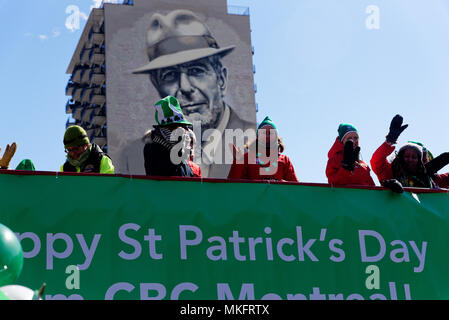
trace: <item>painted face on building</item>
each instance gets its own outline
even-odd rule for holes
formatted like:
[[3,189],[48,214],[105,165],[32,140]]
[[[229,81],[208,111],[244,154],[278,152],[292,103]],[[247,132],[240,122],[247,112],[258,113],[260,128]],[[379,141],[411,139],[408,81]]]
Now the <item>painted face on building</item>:
[[150,75],[151,80],[161,97],[169,95],[176,97],[179,102],[184,114],[190,122],[201,121],[203,130],[217,127],[224,109],[224,105],[223,98],[226,92],[227,78],[227,69],[221,65],[218,57],[209,57],[153,71]]

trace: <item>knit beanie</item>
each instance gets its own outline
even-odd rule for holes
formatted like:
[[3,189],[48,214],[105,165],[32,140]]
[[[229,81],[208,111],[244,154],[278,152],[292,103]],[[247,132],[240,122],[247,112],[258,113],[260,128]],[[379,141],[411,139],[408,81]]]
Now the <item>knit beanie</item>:
[[338,130],[339,140],[342,141],[347,134],[353,132],[358,132],[356,128],[351,124],[345,123],[343,123],[339,125]]
[[82,127],[75,125],[68,127],[64,135],[64,141],[63,139],[64,147],[67,148],[84,145],[90,143],[89,139],[86,132]]
[[264,120],[259,124],[258,129],[258,130],[264,126],[265,125],[269,125],[275,129],[276,131],[277,129],[277,127],[276,126],[269,116],[266,116]]
[[22,170],[31,171],[35,171],[35,168],[33,162],[29,159],[23,159],[18,165],[15,170]]

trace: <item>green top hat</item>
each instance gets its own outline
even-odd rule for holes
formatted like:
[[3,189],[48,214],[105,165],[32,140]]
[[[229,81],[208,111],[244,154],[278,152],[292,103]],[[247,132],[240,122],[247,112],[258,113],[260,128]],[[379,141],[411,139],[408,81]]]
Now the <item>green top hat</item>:
[[166,126],[174,124],[179,124],[192,125],[192,123],[188,122],[184,117],[182,110],[177,99],[171,96],[168,96],[158,101],[154,106],[156,110],[155,115],[156,125],[154,125],[155,128],[158,127]]

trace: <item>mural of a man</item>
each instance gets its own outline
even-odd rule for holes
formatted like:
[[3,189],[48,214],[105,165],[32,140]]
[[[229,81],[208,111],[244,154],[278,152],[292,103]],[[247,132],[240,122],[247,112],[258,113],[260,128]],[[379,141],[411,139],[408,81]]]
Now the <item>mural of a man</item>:
[[[158,92],[161,98],[170,95],[177,98],[186,117],[193,123],[201,123],[201,131],[203,152],[201,166],[204,177],[212,177],[225,178],[229,169],[229,164],[224,164],[226,147],[224,140],[224,129],[242,129],[255,128],[255,123],[241,119],[224,100],[228,81],[227,69],[222,63],[222,58],[232,52],[236,46],[220,48],[205,23],[189,10],[175,10],[165,15],[156,13],[151,16],[146,40],[147,52],[149,63],[134,70],[134,74],[148,74],[152,83]],[[207,129],[217,129],[219,134],[215,131]],[[215,135],[221,139],[217,139]]]

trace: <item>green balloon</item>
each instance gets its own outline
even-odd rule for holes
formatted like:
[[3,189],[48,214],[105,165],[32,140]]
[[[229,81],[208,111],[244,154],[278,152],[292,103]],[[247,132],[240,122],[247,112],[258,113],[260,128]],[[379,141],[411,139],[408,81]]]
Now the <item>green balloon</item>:
[[21,245],[19,240],[15,234],[7,227],[0,223],[0,287],[6,285],[14,283],[19,276],[22,270],[23,264],[23,253]]

